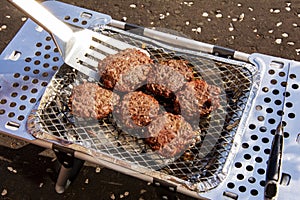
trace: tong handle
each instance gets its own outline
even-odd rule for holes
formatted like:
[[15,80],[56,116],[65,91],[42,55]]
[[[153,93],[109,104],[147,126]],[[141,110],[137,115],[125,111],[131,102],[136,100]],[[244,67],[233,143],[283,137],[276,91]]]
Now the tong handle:
[[30,18],[47,31],[53,34],[63,41],[66,42],[70,40],[73,34],[73,32],[71,28],[63,22],[57,18],[55,16],[39,3],[34,0],[8,0],[8,2],[12,3],[15,7],[22,11]]
[[276,198],[278,194],[278,187],[280,180],[281,176],[282,160],[283,146],[284,142],[283,129],[282,122],[280,122],[276,130],[276,132],[273,138],[270,155],[268,161],[266,175],[266,184],[264,190],[264,192],[265,200],[273,199],[277,199]]

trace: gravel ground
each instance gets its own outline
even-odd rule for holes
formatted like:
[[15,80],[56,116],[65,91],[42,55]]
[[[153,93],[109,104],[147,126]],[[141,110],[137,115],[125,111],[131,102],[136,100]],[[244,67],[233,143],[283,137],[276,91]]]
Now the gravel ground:
[[[147,27],[158,27],[168,30],[172,30],[191,38],[208,43],[231,48],[248,53],[257,52],[300,61],[300,44],[299,40],[300,22],[300,0],[280,1],[268,1],[224,0],[196,1],[166,0],[112,0],[108,1],[102,0],[88,0],[84,1],[74,0],[62,0],[64,2],[101,12],[111,15],[113,19],[121,20]],[[64,194],[59,195],[54,192],[55,169],[55,163],[51,158],[39,155],[44,149],[33,145],[28,145],[19,149],[11,149],[0,145],[0,199],[131,199],[159,199],[158,190],[144,182],[107,169],[96,170],[95,166],[85,166],[71,187]],[[27,18],[5,1],[0,1],[0,52],[5,48]],[[6,146],[12,146],[18,142],[1,137],[2,143],[7,142]],[[189,198],[179,195],[180,199],[189,199]]]

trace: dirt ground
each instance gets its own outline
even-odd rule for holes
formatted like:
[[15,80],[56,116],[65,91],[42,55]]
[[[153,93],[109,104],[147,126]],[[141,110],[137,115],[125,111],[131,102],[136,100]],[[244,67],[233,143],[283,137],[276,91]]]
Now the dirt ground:
[[[300,27],[300,0],[278,1],[264,0],[260,1],[256,0],[251,1],[241,0],[212,0],[208,1],[200,0],[191,1],[173,0],[97,0],[87,0],[83,1],[77,0],[62,0],[64,2],[83,7],[111,15],[113,19],[121,20],[146,27],[159,27],[165,29],[174,30],[193,39],[230,48],[248,53],[261,53],[300,61],[300,43],[299,39]],[[67,191],[61,195],[56,194],[54,190],[55,178],[55,163],[52,158],[39,155],[45,149],[32,145],[27,145],[18,149],[13,149],[0,145],[0,199],[141,199],[160,199],[159,191],[145,182],[127,176],[108,169],[103,169],[99,172],[92,166],[84,166],[78,177]],[[0,1],[0,52],[6,47],[25,21],[24,15],[6,1]],[[1,140],[9,145],[19,141],[9,140],[1,136]],[[180,194],[179,199],[190,199]]]

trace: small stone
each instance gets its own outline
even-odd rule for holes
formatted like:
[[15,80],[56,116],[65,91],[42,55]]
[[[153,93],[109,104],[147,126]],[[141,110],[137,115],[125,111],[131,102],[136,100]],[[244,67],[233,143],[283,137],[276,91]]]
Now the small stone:
[[88,184],[89,183],[89,179],[86,179],[85,182],[85,184]]
[[300,55],[300,49],[294,49],[296,50],[296,54],[299,55]]
[[124,194],[124,196],[129,196],[129,192],[127,190]]
[[298,24],[296,23],[291,24],[295,27],[298,27]]
[[276,14],[280,13],[280,9],[276,9],[272,12]]
[[198,27],[196,30],[197,33],[201,33],[202,29],[201,27]]
[[228,24],[230,25],[229,30],[230,32],[234,30],[234,27],[232,23]]
[[237,6],[240,7],[243,5],[240,3],[238,3]]
[[117,199],[116,198],[114,194],[111,194],[110,198],[113,200]]
[[131,8],[135,8],[138,7],[134,4],[130,4],[129,8],[130,7]]
[[120,194],[120,199],[124,198],[124,195],[122,194]]
[[234,22],[238,21],[238,19],[236,18],[232,18],[233,23]]
[[282,42],[282,40],[283,39],[279,38],[275,40],[276,45],[277,44],[281,44]]
[[254,21],[257,19],[254,17],[251,19]]
[[293,42],[287,42],[288,45],[293,46],[296,44]]
[[204,17],[208,17],[209,16],[207,12],[205,12],[201,15]]
[[126,22],[127,21],[127,17],[123,17],[122,20],[122,21]]
[[288,33],[282,33],[282,36],[286,38],[288,37]]
[[244,12],[243,14],[242,12],[239,17],[239,21],[243,21],[245,16]]
[[39,188],[42,188],[44,184],[45,183],[40,183],[39,186]]
[[147,190],[143,189],[141,189],[140,192],[140,194],[143,194],[147,192]]
[[186,21],[185,24],[188,25],[191,23],[188,21]]
[[8,19],[12,17],[10,15],[6,15],[6,19],[7,17]]
[[210,22],[212,20],[209,18],[206,20]]
[[1,28],[3,30],[7,29],[7,25],[2,25]]
[[259,31],[256,29],[254,29],[253,32],[256,33]]
[[22,22],[23,20],[23,22],[27,20],[27,18],[26,17],[22,17],[21,20]]
[[11,167],[7,167],[7,168],[11,173],[13,170],[13,168]]
[[164,14],[160,14],[159,17],[160,21],[161,20],[165,18],[165,15]]
[[7,195],[8,191],[5,189],[3,189],[2,193],[1,191],[1,196],[3,196]]
[[248,10],[252,12],[254,9],[251,7],[249,7]]
[[167,11],[166,16],[169,16],[171,14],[168,12]]
[[290,4],[292,3],[288,2],[285,4],[289,7],[292,5]]
[[197,27],[199,28],[193,28],[192,31],[197,33],[201,33],[202,30],[201,27]]
[[285,7],[285,10],[289,12],[290,10],[291,12],[291,7]]
[[297,16],[300,18],[300,12]]
[[272,33],[274,32],[274,30],[270,30],[267,32]]
[[217,19],[218,18],[222,18],[222,14],[221,13],[217,13],[219,14],[216,14]]
[[101,169],[100,167],[96,167],[95,171],[96,173],[100,173]]
[[184,2],[184,5],[186,5],[190,7],[191,6],[195,3],[193,2]]
[[282,22],[277,22],[279,23],[276,23],[277,28],[278,27],[282,25]]

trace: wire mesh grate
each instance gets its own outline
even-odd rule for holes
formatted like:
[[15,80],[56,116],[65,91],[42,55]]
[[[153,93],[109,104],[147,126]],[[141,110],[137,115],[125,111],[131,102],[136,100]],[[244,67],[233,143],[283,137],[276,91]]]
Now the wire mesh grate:
[[168,59],[179,59],[188,60],[194,72],[196,79],[204,79],[207,83],[221,87],[220,102],[220,107],[209,115],[201,118],[199,125],[199,129],[195,131],[196,137],[195,141],[179,158],[167,158],[158,154],[147,145],[142,138],[138,138],[128,134],[120,129],[114,120],[112,115],[102,120],[93,120],[76,117],[71,114],[71,108],[69,101],[74,85],[78,85],[84,81],[92,81],[92,80],[67,66],[62,66],[48,86],[46,91],[37,110],[34,111],[29,121],[30,125],[29,132],[40,139],[50,139],[62,143],[67,144],[71,143],[83,148],[96,157],[100,153],[114,160],[116,159],[125,163],[123,167],[134,166],[139,166],[144,167],[150,171],[156,170],[157,172],[173,176],[193,184],[203,184],[202,190],[210,190],[220,183],[224,177],[224,166],[231,149],[253,82],[252,78],[255,71],[247,65],[239,65],[230,63],[230,60],[225,59],[221,61],[203,57],[184,52],[176,51],[171,48],[164,48],[154,43],[133,38],[129,35],[118,34],[109,32],[109,35],[117,39],[144,49],[150,54],[153,60]]

